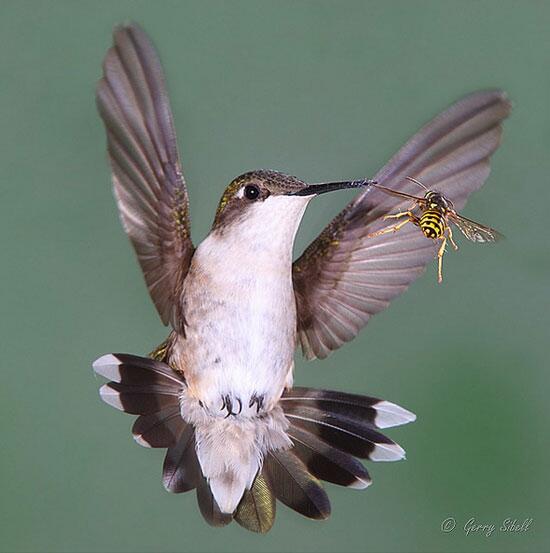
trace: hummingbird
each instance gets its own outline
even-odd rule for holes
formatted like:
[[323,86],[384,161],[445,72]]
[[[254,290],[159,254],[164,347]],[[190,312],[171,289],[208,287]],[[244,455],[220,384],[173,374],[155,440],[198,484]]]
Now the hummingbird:
[[[497,148],[510,105],[502,90],[485,90],[468,95],[427,124],[372,178],[313,184],[274,170],[251,170],[234,179],[222,194],[209,235],[196,247],[191,240],[188,190],[182,169],[164,75],[157,52],[145,32],[135,24],[116,27],[113,46],[107,52],[97,90],[97,107],[105,126],[114,193],[122,224],[135,250],[149,293],[163,323],[171,328],[167,339],[146,357],[116,352],[104,355],[92,363],[96,373],[110,380],[100,390],[101,399],[120,410],[138,416],[131,431],[141,446],[167,448],[163,469],[163,485],[174,494],[195,489],[200,510],[208,523],[221,527],[234,520],[249,530],[266,533],[274,523],[276,499],[308,518],[323,519],[330,515],[330,503],[321,480],[361,490],[371,484],[370,474],[359,459],[394,461],[404,459],[405,451],[379,430],[415,421],[415,414],[396,404],[371,396],[293,386],[294,353],[299,346],[307,359],[322,359],[355,337],[375,313],[382,311],[418,277],[435,254],[434,243],[411,227],[397,234],[377,232],[389,224],[383,217],[401,207],[404,199],[383,193],[373,182],[403,193],[411,193],[408,175],[443,193],[460,209],[471,192],[481,187],[489,173],[489,159]],[[319,195],[351,187],[360,191],[295,261],[292,254],[296,233],[309,202]]]

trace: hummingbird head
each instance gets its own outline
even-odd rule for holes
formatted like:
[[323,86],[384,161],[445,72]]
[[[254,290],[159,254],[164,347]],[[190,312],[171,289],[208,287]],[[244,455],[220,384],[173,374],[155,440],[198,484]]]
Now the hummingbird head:
[[308,203],[314,196],[331,191],[347,188],[357,188],[373,183],[369,180],[350,181],[316,184],[308,184],[293,176],[270,170],[258,170],[243,174],[232,181],[226,189],[220,201],[214,222],[213,229],[223,230],[239,224],[246,224],[251,230],[256,225],[268,232],[274,232],[273,238],[277,237],[277,229],[284,232],[287,227],[293,229],[293,236],[296,231]]

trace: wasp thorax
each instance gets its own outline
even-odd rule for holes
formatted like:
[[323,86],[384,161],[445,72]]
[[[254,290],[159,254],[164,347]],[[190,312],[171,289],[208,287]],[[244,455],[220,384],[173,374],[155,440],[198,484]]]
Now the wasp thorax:
[[432,191],[426,192],[425,198],[428,202],[428,207],[431,209],[437,209],[446,210],[452,207],[451,202],[444,197],[441,193]]

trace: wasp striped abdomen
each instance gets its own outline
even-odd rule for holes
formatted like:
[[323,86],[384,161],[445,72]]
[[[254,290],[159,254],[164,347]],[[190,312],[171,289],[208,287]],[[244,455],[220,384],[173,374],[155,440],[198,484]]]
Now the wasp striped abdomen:
[[426,209],[421,215],[418,224],[424,234],[427,238],[436,239],[441,238],[444,234],[446,226],[445,217],[441,211],[437,209]]

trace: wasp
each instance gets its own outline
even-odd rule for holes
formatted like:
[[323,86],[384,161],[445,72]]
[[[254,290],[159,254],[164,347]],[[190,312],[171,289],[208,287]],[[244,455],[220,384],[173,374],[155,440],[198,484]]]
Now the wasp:
[[[453,238],[451,223],[457,226],[464,236],[470,241],[479,243],[494,242],[502,238],[501,234],[494,229],[483,225],[458,214],[454,207],[452,202],[441,193],[429,189],[419,181],[411,177],[405,177],[425,190],[425,197],[419,197],[387,188],[376,183],[371,184],[381,190],[394,196],[414,201],[411,207],[406,211],[383,216],[383,220],[407,218],[392,226],[388,227],[368,235],[373,237],[388,233],[397,231],[410,222],[418,226],[427,238],[442,241],[437,254],[438,262],[438,283],[442,283],[442,261],[448,239],[454,249],[458,251],[458,247]],[[419,210],[418,214],[413,213],[415,209]]]

